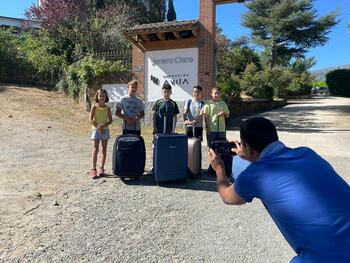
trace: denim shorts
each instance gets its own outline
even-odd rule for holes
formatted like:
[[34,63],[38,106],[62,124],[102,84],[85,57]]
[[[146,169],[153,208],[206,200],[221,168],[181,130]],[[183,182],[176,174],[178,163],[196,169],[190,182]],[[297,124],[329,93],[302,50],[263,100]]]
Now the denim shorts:
[[94,140],[106,140],[110,139],[110,133],[109,128],[105,128],[102,133],[97,129],[95,128],[93,128],[91,134],[91,139]]

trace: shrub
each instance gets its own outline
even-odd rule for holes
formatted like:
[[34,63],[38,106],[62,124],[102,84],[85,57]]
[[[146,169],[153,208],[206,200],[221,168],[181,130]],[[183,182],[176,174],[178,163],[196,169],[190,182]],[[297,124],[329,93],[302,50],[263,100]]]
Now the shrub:
[[59,88],[77,100],[80,96],[85,91],[87,86],[94,78],[99,77],[105,74],[112,73],[116,73],[126,71],[126,69],[121,62],[117,61],[116,62],[99,59],[95,59],[89,56],[77,62],[70,65],[65,68],[64,73],[64,79],[59,84]]
[[331,94],[336,95],[348,97],[350,97],[350,69],[337,69],[327,73],[326,78],[326,82],[330,90]]
[[251,69],[247,67],[244,73],[242,78],[241,85],[242,90],[246,92],[246,94],[255,98],[262,98],[270,100],[274,98],[279,98],[286,99],[288,96],[288,88],[293,79],[294,74],[288,70],[282,69],[263,70],[255,73]]
[[268,73],[267,71],[258,71],[257,73],[253,74],[249,72],[245,72],[242,79],[241,84],[242,90],[246,92],[246,94],[255,98],[262,98],[272,100],[273,96],[273,87],[270,85]]
[[222,93],[222,98],[227,102],[238,101],[241,99],[240,94],[241,94],[240,81],[238,76],[236,75],[232,75],[228,78],[222,78],[218,79],[217,84],[217,85],[220,89]]
[[287,91],[288,97],[295,96],[305,95],[309,95],[311,93],[312,83],[312,77],[309,73],[305,72],[304,72],[299,76],[295,76],[292,80],[290,85],[289,86]]

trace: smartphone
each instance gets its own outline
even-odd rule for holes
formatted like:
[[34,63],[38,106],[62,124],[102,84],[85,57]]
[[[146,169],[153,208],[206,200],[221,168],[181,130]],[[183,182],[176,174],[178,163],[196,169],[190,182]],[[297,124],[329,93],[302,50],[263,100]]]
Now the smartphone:
[[230,142],[222,140],[218,140],[220,141],[213,141],[210,148],[214,150],[217,153],[223,155],[235,155],[235,153],[231,151],[232,148],[236,148],[236,146],[234,142]]

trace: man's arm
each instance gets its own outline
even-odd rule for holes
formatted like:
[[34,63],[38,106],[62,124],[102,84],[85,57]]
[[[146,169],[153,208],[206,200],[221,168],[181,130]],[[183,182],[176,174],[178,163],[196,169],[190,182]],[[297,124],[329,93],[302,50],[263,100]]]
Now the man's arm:
[[225,204],[234,205],[241,205],[245,203],[246,203],[244,199],[237,194],[234,188],[232,183],[231,185],[226,176],[225,169],[223,162],[215,152],[211,149],[209,149],[208,158],[213,169],[215,170],[217,178],[217,188],[220,195],[222,199]]

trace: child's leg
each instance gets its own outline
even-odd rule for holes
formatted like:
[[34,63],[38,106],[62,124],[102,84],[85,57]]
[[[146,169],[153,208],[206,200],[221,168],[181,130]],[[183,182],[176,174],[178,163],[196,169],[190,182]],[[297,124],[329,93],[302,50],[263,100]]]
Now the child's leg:
[[105,161],[106,161],[107,148],[108,140],[102,140],[102,157],[101,166],[104,170]]
[[93,165],[92,169],[96,169],[97,159],[99,147],[99,140],[93,140],[93,146],[92,155]]

